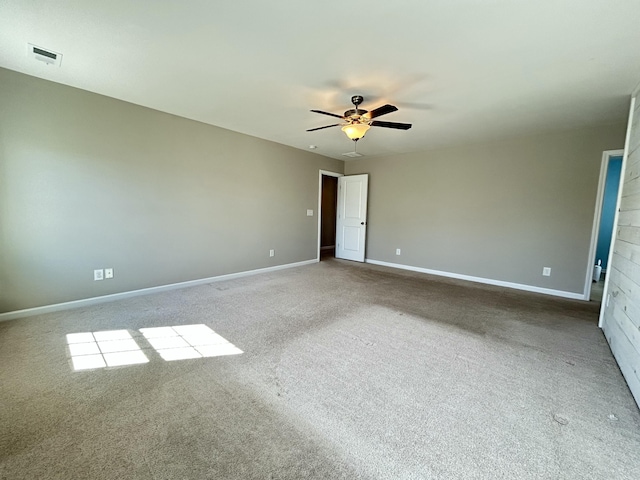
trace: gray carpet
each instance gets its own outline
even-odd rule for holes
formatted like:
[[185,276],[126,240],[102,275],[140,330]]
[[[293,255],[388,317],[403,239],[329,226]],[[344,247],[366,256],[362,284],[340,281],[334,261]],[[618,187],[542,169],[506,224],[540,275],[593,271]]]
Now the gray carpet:
[[[4,479],[414,479],[640,479],[640,415],[597,325],[597,305],[330,259],[311,266],[0,323],[0,477]],[[203,323],[242,350],[244,354],[165,362],[143,338],[139,329]],[[149,358],[146,364],[73,371],[65,334],[127,329]]]

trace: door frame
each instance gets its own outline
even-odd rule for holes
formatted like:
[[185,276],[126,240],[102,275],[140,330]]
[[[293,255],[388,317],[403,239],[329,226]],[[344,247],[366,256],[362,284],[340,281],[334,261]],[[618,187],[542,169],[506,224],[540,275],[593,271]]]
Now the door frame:
[[329,171],[323,170],[319,170],[319,178],[318,201],[318,226],[317,233],[318,231],[317,246],[317,256],[316,261],[319,262],[320,260],[321,244],[321,232],[322,210],[322,176],[341,177],[345,174]]
[[[611,157],[623,157],[624,162],[624,149],[618,149],[604,151],[602,155],[599,180],[595,206],[594,216],[586,275],[583,296],[584,301],[590,301],[591,287],[593,276],[593,270],[599,231],[603,206],[606,181],[609,164]],[[612,233],[612,241],[610,247],[610,252],[614,245],[613,234],[617,228],[614,222],[614,227]],[[616,213],[620,203],[620,195],[618,195],[616,205]],[[621,180],[618,191],[619,194],[623,179],[621,174]]]

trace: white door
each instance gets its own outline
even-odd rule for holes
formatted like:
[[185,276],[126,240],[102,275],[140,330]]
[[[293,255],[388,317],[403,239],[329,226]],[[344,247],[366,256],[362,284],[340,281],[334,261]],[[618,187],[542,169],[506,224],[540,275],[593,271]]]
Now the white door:
[[367,174],[338,177],[338,205],[337,209],[336,258],[364,262],[367,215],[368,173]]

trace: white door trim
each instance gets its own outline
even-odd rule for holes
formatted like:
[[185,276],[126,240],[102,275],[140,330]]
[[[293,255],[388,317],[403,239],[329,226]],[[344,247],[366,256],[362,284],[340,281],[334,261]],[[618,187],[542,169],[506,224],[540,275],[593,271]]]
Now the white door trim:
[[[621,202],[623,186],[625,178],[628,158],[628,151],[636,99],[635,95],[631,100],[624,146],[620,180],[618,191],[611,241],[611,245],[607,263],[607,270],[609,270],[609,266],[612,265],[615,240],[617,235],[617,229],[619,218],[619,207]],[[603,328],[604,314],[607,302],[610,275],[606,274],[601,305],[600,308],[598,327]]]
[[[583,300],[590,301],[591,286],[593,279],[594,260],[596,252],[599,232],[606,180],[609,164],[611,157],[624,156],[624,150],[620,149],[618,150],[608,150],[603,152],[602,156],[599,181],[595,205],[594,215],[588,261],[583,295]],[[619,195],[616,207],[616,212],[620,199]],[[610,247],[613,248],[613,242]]]
[[345,174],[323,170],[319,170],[319,178],[318,201],[318,226],[317,233],[318,231],[317,248],[317,256],[316,261],[320,262],[321,242],[321,232],[322,210],[322,176],[324,175],[334,177],[341,177]]

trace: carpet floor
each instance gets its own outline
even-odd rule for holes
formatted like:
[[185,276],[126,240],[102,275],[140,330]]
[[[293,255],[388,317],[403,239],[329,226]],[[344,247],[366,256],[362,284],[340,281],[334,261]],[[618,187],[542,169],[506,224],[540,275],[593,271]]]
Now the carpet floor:
[[[0,323],[0,479],[635,479],[640,478],[640,414],[597,325],[599,305],[330,259],[318,264]],[[124,357],[108,356],[116,350],[137,351],[133,358],[146,363],[116,366]],[[81,369],[80,357],[93,358],[95,368]],[[203,344],[217,338],[222,350]]]

